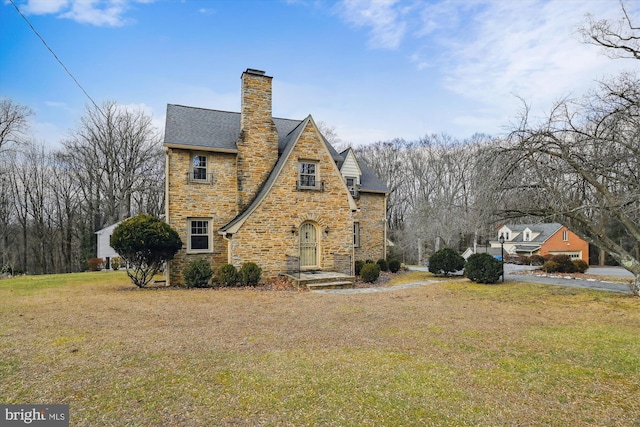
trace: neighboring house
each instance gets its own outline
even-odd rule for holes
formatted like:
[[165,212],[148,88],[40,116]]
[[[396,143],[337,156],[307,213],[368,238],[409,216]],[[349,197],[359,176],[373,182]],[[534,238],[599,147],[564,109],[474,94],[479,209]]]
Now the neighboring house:
[[119,255],[110,245],[110,238],[113,233],[114,229],[121,223],[121,221],[106,227],[96,232],[97,238],[97,258],[100,258],[104,260],[104,269],[111,269],[111,260],[116,257],[119,257]]
[[241,112],[237,113],[168,104],[165,133],[166,161],[166,220],[179,234],[183,242],[183,248],[168,265],[168,280],[171,285],[183,284],[182,270],[191,259],[207,258],[215,269],[227,262],[239,267],[246,262],[256,262],[263,270],[263,278],[270,278],[291,270],[329,270],[352,274],[355,260],[386,258],[386,212],[387,188],[366,165],[357,159],[352,148],[339,153],[324,138],[310,115],[302,120],[272,118],[272,79],[262,71],[248,69],[241,75]]
[[500,246],[497,248],[488,246],[480,245],[476,245],[476,247],[474,248],[469,247],[462,253],[462,257],[466,260],[473,254],[478,253],[487,253],[501,260],[502,255]]
[[504,236],[504,255],[520,255],[524,256],[539,255],[568,255],[573,259],[580,259],[589,263],[589,245],[566,227],[557,223],[539,223],[537,224],[503,225],[498,231],[496,239],[490,242],[492,250],[500,250],[501,246],[499,240],[500,236]]

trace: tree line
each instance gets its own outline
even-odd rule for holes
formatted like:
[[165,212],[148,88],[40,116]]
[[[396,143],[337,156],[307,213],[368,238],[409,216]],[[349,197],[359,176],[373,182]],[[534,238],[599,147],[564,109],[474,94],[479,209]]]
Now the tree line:
[[[544,119],[533,119],[525,100],[519,120],[505,137],[496,138],[481,134],[462,140],[443,134],[426,136],[416,141],[394,139],[360,147],[355,151],[383,179],[389,190],[387,213],[389,234],[405,262],[420,262],[444,246],[459,249],[485,243],[494,236],[497,223],[505,221],[559,221],[598,249],[600,263],[607,255],[636,275],[635,293],[640,293],[640,76],[634,71],[604,79],[582,98],[559,100]],[[71,136],[62,142],[62,149],[50,151],[29,136],[28,125],[32,110],[9,99],[0,99],[0,268],[36,273],[79,272],[96,252],[95,231],[141,211],[158,217],[164,212],[164,165],[160,131],[154,128],[149,115],[109,102],[87,109]],[[623,17],[615,22],[590,18],[581,31],[585,41],[597,45],[614,58],[640,59],[640,27],[634,25],[622,3]],[[332,128],[326,126],[331,139],[337,139]]]
[[160,217],[164,211],[164,166],[160,132],[153,126],[151,117],[143,112],[124,107],[110,101],[86,110],[77,127],[61,144],[61,149],[52,150],[30,137],[28,127],[33,112],[27,107],[4,97],[0,102],[0,267],[7,272],[28,272],[34,274],[82,271],[96,252],[96,231],[121,219],[142,212]]

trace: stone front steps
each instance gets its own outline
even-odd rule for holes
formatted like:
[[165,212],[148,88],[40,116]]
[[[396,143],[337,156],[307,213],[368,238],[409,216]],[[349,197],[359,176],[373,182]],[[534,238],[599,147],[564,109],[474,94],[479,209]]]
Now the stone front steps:
[[284,276],[289,278],[298,288],[303,288],[305,287],[310,290],[341,289],[350,289],[354,287],[355,277],[336,272],[326,271],[310,271],[306,272],[302,272],[299,274],[284,274]]

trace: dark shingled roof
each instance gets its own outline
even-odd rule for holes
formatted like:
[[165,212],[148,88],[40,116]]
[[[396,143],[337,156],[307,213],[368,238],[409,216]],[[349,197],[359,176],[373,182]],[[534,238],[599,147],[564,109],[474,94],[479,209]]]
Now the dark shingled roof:
[[[237,151],[237,142],[240,132],[240,113],[215,110],[168,104],[165,131],[165,145],[173,145],[190,146],[203,149],[231,151]],[[283,152],[286,136],[303,120],[296,120],[273,118],[279,137],[279,152]]]
[[523,232],[527,227],[534,232],[541,233],[531,240],[526,242],[528,244],[545,242],[548,239],[560,229],[562,225],[558,223],[538,223],[536,224],[507,224],[506,226],[514,232],[519,234],[509,241],[511,243],[524,242]]
[[[171,146],[192,147],[196,149],[233,152],[237,152],[237,142],[240,132],[240,113],[168,104],[167,109],[164,145]],[[297,133],[293,131],[306,120],[300,120],[273,118],[278,134],[278,150],[280,155],[286,151],[290,142],[295,141]],[[369,192],[388,192],[387,188],[364,162],[358,161],[362,174],[360,191]],[[323,139],[335,161],[340,165],[344,159],[324,137]]]

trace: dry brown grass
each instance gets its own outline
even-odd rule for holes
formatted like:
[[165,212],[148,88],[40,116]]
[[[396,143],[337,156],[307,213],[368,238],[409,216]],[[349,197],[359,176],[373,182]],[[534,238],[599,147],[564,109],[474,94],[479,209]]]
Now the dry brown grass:
[[617,294],[520,283],[490,286],[459,280],[399,291],[354,295],[321,295],[277,285],[280,290],[222,289],[133,289],[121,274],[97,273],[43,286],[0,280],[0,403],[69,403],[72,425],[252,426],[257,425],[513,425],[524,426],[555,425],[640,426],[640,299]]

